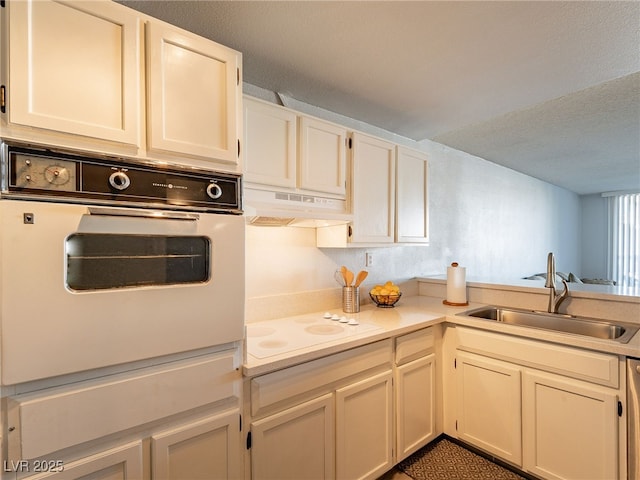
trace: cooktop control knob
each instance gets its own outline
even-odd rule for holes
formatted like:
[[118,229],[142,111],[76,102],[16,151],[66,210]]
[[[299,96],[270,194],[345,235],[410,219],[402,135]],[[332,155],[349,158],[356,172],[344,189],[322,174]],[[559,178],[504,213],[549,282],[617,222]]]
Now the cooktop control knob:
[[129,187],[130,183],[131,183],[130,179],[126,173],[122,171],[116,171],[110,175],[109,180],[109,184],[114,188],[118,190],[124,190]]
[[221,197],[223,192],[221,187],[218,184],[214,183],[210,183],[207,188],[206,191],[208,196],[213,199],[217,199]]

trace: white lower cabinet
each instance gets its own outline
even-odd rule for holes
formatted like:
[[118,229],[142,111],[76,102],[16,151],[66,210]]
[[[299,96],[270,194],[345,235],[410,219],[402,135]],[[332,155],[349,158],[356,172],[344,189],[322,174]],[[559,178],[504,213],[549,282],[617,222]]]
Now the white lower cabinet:
[[401,461],[435,438],[437,435],[435,413],[436,386],[435,381],[435,354],[431,354],[397,367],[395,377],[396,442],[396,461]]
[[239,410],[235,408],[227,411],[156,433],[151,436],[151,459],[152,479],[157,480],[203,479],[239,479],[242,475],[242,468],[240,446]]
[[161,364],[14,395],[3,398],[4,444],[2,479],[17,478],[84,479],[135,479],[156,480],[179,479],[239,479],[243,477],[240,398],[241,374],[236,368],[240,351],[234,348]]
[[252,439],[252,478],[257,479],[279,479],[283,480],[316,479],[334,478],[334,403],[333,394],[329,393],[317,398],[252,423],[251,427]]
[[337,390],[336,399],[336,479],[378,478],[393,466],[392,451],[393,445],[393,427],[392,372],[391,370]]
[[[461,327],[457,327],[454,375],[455,379],[449,386],[455,390],[455,433],[460,439],[542,478],[552,480],[581,480],[590,479],[607,480],[623,478],[626,467],[624,433],[624,382],[620,381],[620,359],[612,355]],[[451,399],[453,395],[445,392],[445,397]]]
[[253,378],[249,383],[251,403],[251,440],[250,444],[251,466],[251,479],[376,479],[393,466],[393,438],[392,343],[390,339],[364,346]]
[[49,479],[54,480],[94,479],[111,480],[141,479],[160,480],[187,479],[191,480],[230,479],[242,479],[241,448],[239,422],[239,411],[237,407],[196,420],[176,425],[166,430],[160,430],[150,435],[151,450],[150,455],[151,465],[148,460],[147,438],[140,438],[69,462],[52,459],[59,458],[54,455],[48,459],[34,460],[23,463],[19,461],[9,461],[5,463],[5,474],[10,470],[14,470],[20,478],[24,473],[43,472],[34,476],[28,476],[29,480]]
[[614,392],[582,382],[544,373],[526,371],[523,377],[523,423],[524,465],[526,470],[547,479],[618,479],[618,424],[617,405],[618,397]]
[[518,466],[522,466],[521,434],[520,369],[507,363],[459,351],[456,361],[458,394],[457,403],[457,431],[460,438]]
[[436,379],[436,355],[435,351],[436,337],[440,332],[440,326],[427,328],[395,338],[395,358],[394,387],[396,442],[396,463],[401,461],[437,437],[439,430],[436,419],[437,384]]
[[250,451],[251,479],[332,479],[347,480],[379,478],[396,464],[435,438],[439,434],[436,419],[436,370],[435,333],[439,328],[429,327],[402,336],[377,342],[252,378],[246,382],[250,422]]

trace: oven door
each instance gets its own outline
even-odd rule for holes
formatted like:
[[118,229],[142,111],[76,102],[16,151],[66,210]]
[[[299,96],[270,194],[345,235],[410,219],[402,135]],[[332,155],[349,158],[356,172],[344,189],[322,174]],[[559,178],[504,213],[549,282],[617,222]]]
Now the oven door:
[[0,256],[2,276],[0,282],[2,334],[2,384],[7,385],[229,343],[242,339],[244,320],[244,222],[242,216],[141,210],[39,202],[0,200]]

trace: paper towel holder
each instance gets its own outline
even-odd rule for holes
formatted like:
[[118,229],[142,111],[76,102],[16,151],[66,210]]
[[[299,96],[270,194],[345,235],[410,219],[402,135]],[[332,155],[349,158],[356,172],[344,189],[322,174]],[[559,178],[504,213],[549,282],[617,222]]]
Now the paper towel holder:
[[[441,302],[444,304],[450,306],[468,306],[469,304],[469,302],[468,301],[464,302],[459,302],[461,303],[455,302],[451,302],[445,299]],[[458,267],[458,263],[457,262],[453,262],[451,265],[451,267]]]

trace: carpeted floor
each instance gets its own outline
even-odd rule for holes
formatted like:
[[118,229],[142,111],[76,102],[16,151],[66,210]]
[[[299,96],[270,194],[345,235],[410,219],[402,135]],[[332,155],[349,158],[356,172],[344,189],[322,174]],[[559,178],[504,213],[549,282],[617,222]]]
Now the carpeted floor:
[[415,480],[460,480],[464,479],[473,480],[525,480],[525,478],[481,456],[476,454],[445,438],[442,438],[425,447],[400,463],[396,468]]

